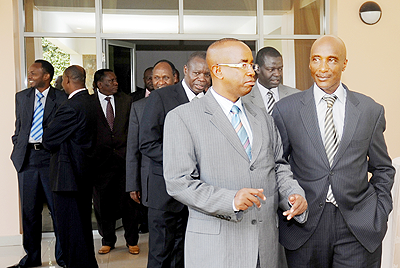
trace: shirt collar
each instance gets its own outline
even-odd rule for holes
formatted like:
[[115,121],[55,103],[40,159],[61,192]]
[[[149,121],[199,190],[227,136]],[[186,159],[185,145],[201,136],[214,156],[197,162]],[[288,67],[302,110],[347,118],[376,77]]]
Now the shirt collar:
[[[50,87],[49,87],[42,92],[41,93],[44,97],[44,99],[46,99],[49,92]],[[35,95],[37,95],[40,91],[36,88],[35,89]]]
[[264,96],[270,91],[271,91],[275,99],[279,99],[279,94],[278,87],[273,88],[269,89],[268,89],[265,87],[260,83],[259,84],[259,80],[258,78],[256,82],[262,96]]
[[73,96],[82,91],[87,90],[86,88],[82,88],[77,90],[76,90],[69,94],[68,99],[71,99]]
[[184,79],[181,82],[187,96],[190,102],[191,101],[195,98],[195,97],[200,98],[204,96],[204,93],[202,92],[197,95],[195,94],[194,93],[189,87],[186,83]]
[[213,88],[214,87],[210,87],[209,89],[218,103],[221,107],[225,115],[227,115],[229,114],[231,110],[233,105],[234,105],[238,106],[241,111],[244,112],[243,106],[242,103],[241,98],[240,98],[234,103],[226,98],[218,94]]
[[110,100],[114,98],[114,96],[112,95],[106,95],[102,93],[97,89],[98,95],[100,100],[105,100],[106,97],[110,97]]
[[345,103],[346,95],[347,95],[342,83],[341,83],[334,93],[330,94],[328,94],[318,87],[316,83],[314,83],[313,89],[314,93],[315,103],[319,103],[325,95],[333,95],[337,96],[337,100],[335,101],[339,101],[344,104]]

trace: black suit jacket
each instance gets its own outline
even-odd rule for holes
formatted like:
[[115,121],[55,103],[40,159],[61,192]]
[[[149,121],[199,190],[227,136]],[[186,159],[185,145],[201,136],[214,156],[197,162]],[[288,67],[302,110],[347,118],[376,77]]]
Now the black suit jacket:
[[146,183],[148,186],[147,206],[153,208],[168,211],[176,212],[180,211],[184,208],[183,204],[177,201],[167,194],[163,173],[163,130],[165,117],[169,111],[182,104],[189,102],[186,94],[181,82],[180,83],[153,91],[148,98],[144,110],[147,112],[143,114],[139,132],[139,147],[142,154],[150,158],[150,172]]
[[96,113],[94,100],[94,96],[88,94],[87,90],[78,93],[59,107],[52,121],[44,132],[43,139],[43,145],[52,152],[50,163],[50,178],[53,191],[78,191],[91,189],[92,184],[89,178],[90,166],[90,159],[92,152],[93,137],[96,130]]
[[145,98],[146,91],[147,90],[139,87],[136,87],[136,91],[131,93],[130,95],[131,95],[133,101],[135,101],[139,100],[143,98]]
[[147,98],[144,98],[132,103],[129,124],[128,136],[127,143],[126,166],[126,192],[141,191],[141,201],[143,205],[148,206],[148,193],[147,180],[149,173],[150,163],[150,159],[140,153],[139,146],[139,128],[142,121],[142,117],[146,102],[147,102]]
[[[11,155],[11,159],[17,171],[20,172],[24,163],[26,155],[30,132],[32,124],[33,116],[35,105],[35,88],[28,88],[16,94],[16,112],[15,131],[12,137],[12,141],[14,145],[13,150]],[[50,86],[44,109],[43,122],[43,128],[44,130],[53,118],[56,111],[61,104],[67,99],[67,95],[63,92]]]
[[113,128],[113,131],[110,129],[98,98],[98,91],[94,93],[97,113],[97,132],[95,136],[94,155],[94,162],[96,166],[95,172],[98,173],[105,168],[110,168],[110,160],[113,159],[117,162],[120,162],[119,168],[125,169],[126,147],[130,111],[132,100],[132,98],[123,92],[118,92],[114,94],[115,110],[115,116]]

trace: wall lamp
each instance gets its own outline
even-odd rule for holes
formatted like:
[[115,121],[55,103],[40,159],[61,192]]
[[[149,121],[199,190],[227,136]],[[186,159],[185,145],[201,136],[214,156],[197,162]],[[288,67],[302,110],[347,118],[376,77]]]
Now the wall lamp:
[[368,1],[361,5],[361,6],[359,10],[359,14],[361,19],[365,24],[372,25],[377,23],[380,19],[382,15],[382,11],[380,7],[377,3],[372,1]]

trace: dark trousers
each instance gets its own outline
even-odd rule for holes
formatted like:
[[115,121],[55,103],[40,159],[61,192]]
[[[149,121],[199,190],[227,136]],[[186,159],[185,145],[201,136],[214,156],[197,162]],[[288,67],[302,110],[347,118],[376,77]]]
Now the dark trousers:
[[55,254],[56,260],[59,265],[64,265],[62,258],[62,253],[56,223],[54,219],[54,211],[53,200],[49,178],[49,165],[50,153],[42,149],[37,151],[28,148],[28,158],[22,169],[18,174],[19,189],[20,195],[22,214],[23,240],[23,245],[26,255],[21,259],[19,264],[25,266],[41,266],[41,249],[42,227],[42,216],[43,204],[46,200],[52,217],[56,241]]
[[91,212],[92,208],[91,203],[91,188],[84,191],[82,190],[74,192],[53,192],[55,216],[59,229],[60,241],[63,252],[64,260],[68,268],[97,268],[98,266],[95,258],[93,238],[91,222]]
[[111,159],[106,167],[99,167],[94,177],[93,200],[95,214],[98,225],[99,234],[102,236],[102,245],[114,247],[117,238],[115,234],[116,220],[122,217],[122,223],[125,231],[124,236],[127,244],[132,246],[137,245],[139,236],[138,235],[138,215],[139,205],[133,201],[125,190],[126,181],[125,180],[125,162],[121,162],[120,159]]
[[171,212],[148,208],[149,241],[148,268],[173,268],[184,267],[184,241],[188,215],[188,211],[186,207],[181,212]]
[[325,207],[317,227],[314,233],[306,243],[297,250],[286,250],[286,255],[288,263],[288,267],[293,268],[332,268],[353,268],[358,267],[367,268],[379,268],[381,264],[382,245],[373,253],[368,252],[358,241],[348,228],[341,213],[337,207],[330,203],[326,203]]

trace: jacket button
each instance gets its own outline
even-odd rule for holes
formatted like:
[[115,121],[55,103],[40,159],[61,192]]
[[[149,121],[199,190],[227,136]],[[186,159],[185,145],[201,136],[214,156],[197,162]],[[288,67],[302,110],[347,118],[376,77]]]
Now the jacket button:
[[251,222],[251,224],[255,225],[257,222],[254,218]]
[[319,207],[322,208],[323,207],[323,203],[319,203]]
[[254,165],[250,166],[250,170],[252,171],[256,168],[253,166]]

